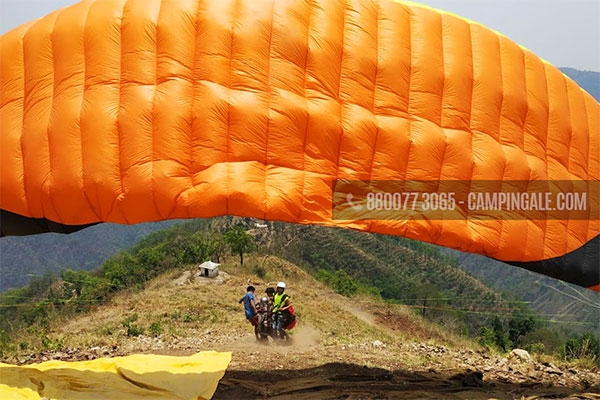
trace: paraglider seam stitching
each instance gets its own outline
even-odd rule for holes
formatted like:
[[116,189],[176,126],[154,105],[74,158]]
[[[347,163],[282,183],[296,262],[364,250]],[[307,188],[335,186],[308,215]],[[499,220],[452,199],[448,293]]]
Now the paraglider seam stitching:
[[[500,108],[498,118],[498,122],[497,143],[501,152],[503,161],[502,166],[502,172],[500,176],[500,190],[502,190],[503,183],[505,180],[505,176],[508,162],[505,150],[506,145],[502,144],[502,131],[506,97],[504,94],[505,80],[504,75],[505,69],[503,65],[502,46],[501,36],[497,35],[493,35],[497,43],[498,58],[499,62],[500,86]],[[505,222],[503,219],[499,219],[499,226],[498,245],[495,251],[498,252],[501,248],[503,234],[504,230]]]
[[[573,116],[571,112],[572,107],[569,92],[569,86],[568,81],[564,74],[561,74],[561,79],[565,87],[566,96],[567,104],[567,111],[569,115],[566,121],[569,121],[569,135],[567,153],[567,162],[566,167],[569,174],[570,179],[577,175],[572,171],[571,154],[571,150],[573,146],[574,131],[573,128]],[[563,250],[565,254],[568,253],[568,235],[563,235],[564,250]],[[565,229],[569,233],[569,225],[573,225],[571,219],[567,219]],[[583,266],[579,265],[580,269],[580,273],[583,273],[581,266]],[[578,92],[581,94],[581,91]]]
[[[468,41],[471,55],[471,79],[470,86],[471,88],[468,117],[469,115],[468,130],[470,142],[471,166],[469,183],[468,184],[468,192],[471,192],[474,169],[473,142],[472,115],[473,117],[473,103],[475,80],[475,69],[473,45],[473,37],[472,24],[468,21],[466,21],[468,27],[469,37]],[[476,243],[473,237],[473,229],[466,229],[469,241],[469,250],[473,248],[474,243]],[[469,226],[468,220],[469,214],[467,209],[466,215],[465,226]]]
[[[87,70],[87,64],[85,46],[85,34],[88,23],[90,12],[93,2],[89,4],[84,20],[82,30],[82,44],[83,66],[83,73],[82,96],[79,115],[79,130],[81,162],[81,176],[82,192],[87,202],[90,209],[94,214],[98,221],[103,221],[103,218],[99,215],[91,201],[86,190],[84,160],[83,139],[82,116],[85,100]],[[98,198],[98,193],[96,190],[96,199],[100,205],[101,204]]]
[[[190,110],[189,141],[189,150],[188,148],[189,165],[187,165],[190,182],[190,191],[194,186],[194,176],[195,174],[193,170],[194,158],[194,123],[195,119],[194,110],[194,103],[196,96],[196,74],[198,39],[198,24],[201,7],[201,0],[196,0],[197,7],[194,15],[193,26],[194,40],[191,71],[192,96],[190,104]],[[175,206],[169,215],[169,219],[176,209],[182,194],[186,192],[186,189],[179,192],[175,198]],[[192,218],[189,205],[185,207],[189,219]]]
[[[548,76],[547,72],[548,64],[544,63],[543,65],[544,81],[545,82],[544,87],[546,91],[546,97],[545,95],[546,102],[544,103],[546,114],[545,134],[544,147],[545,166],[546,172],[545,178],[547,179],[549,175],[548,166],[548,138],[549,134],[550,114],[550,98]],[[548,223],[547,219],[542,221],[544,226],[542,237],[542,254],[539,258],[540,260],[548,258],[545,253],[546,241],[548,233],[547,227]]]
[[298,209],[297,220],[300,221],[300,218],[305,199],[306,179],[306,146],[309,126],[310,114],[310,100],[309,100],[306,92],[307,88],[308,66],[308,60],[310,52],[311,26],[312,14],[314,7],[313,0],[308,0],[308,12],[307,31],[306,50],[304,68],[304,85],[303,83],[305,105],[306,109],[306,117],[302,151],[302,181],[300,193],[301,194],[300,203]]
[[226,214],[230,214],[229,207],[229,184],[230,166],[229,162],[230,142],[230,131],[231,109],[231,101],[233,66],[233,52],[235,33],[235,29],[236,21],[239,10],[239,0],[235,0],[233,14],[231,30],[230,50],[229,61],[229,66],[227,99],[227,112],[226,135],[226,155],[225,153],[226,168],[225,191],[226,195],[225,202],[226,210]]
[[[377,2],[375,8],[375,24],[376,28],[375,35],[375,73],[373,85],[372,105],[373,104],[372,112],[375,122],[376,128],[374,141],[371,158],[371,164],[367,181],[372,179],[378,139],[380,130],[378,117],[376,111],[376,99],[379,68],[379,51],[380,41],[379,43],[380,36],[379,32],[380,12],[380,2]],[[373,221],[369,221],[367,231],[371,232],[373,228]]]
[[[408,16],[407,21],[408,29],[407,29],[409,37],[408,39],[409,49],[409,53],[410,57],[409,62],[410,63],[409,68],[407,92],[406,113],[408,117],[410,115],[411,99],[412,71],[413,66],[412,29],[413,28],[412,17],[413,16],[412,9],[407,8],[407,12]],[[410,158],[410,153],[412,145],[412,118],[406,118],[407,124],[408,151],[406,155],[406,159],[404,164],[402,180],[406,180],[408,173],[408,166]]]
[[152,98],[152,104],[150,113],[151,115],[150,121],[151,127],[151,144],[150,171],[150,181],[152,201],[156,213],[160,220],[164,220],[164,217],[160,211],[156,199],[156,184],[154,171],[155,163],[155,151],[156,137],[155,120],[156,116],[155,105],[157,94],[159,90],[159,24],[163,3],[161,0],[159,5],[155,23],[155,50],[156,54],[155,65],[154,90]]
[[[25,164],[24,151],[23,138],[25,130],[25,103],[27,90],[26,79],[26,66],[27,64],[25,60],[25,39],[31,28],[36,24],[32,22],[23,34],[21,40],[22,57],[23,65],[23,106],[22,115],[21,134],[19,137],[19,141],[21,152],[21,161],[23,173],[23,177],[22,181],[23,185],[23,190],[25,203],[29,212],[29,215],[33,217],[33,212],[32,214],[30,203],[28,198],[26,181]],[[4,233],[2,230],[2,234]]]
[[117,112],[116,114],[115,123],[117,131],[117,147],[119,167],[119,175],[120,193],[113,200],[111,206],[107,215],[110,215],[116,204],[126,223],[129,224],[126,214],[123,212],[119,198],[125,195],[123,171],[122,140],[122,136],[121,127],[119,121],[119,116],[121,112],[123,81],[123,23],[125,15],[125,10],[129,0],[125,0],[123,4],[119,26],[119,79]]
[[[337,95],[337,101],[340,107],[340,119],[339,117],[341,131],[338,143],[335,174],[333,179],[339,179],[339,168],[341,153],[341,149],[344,133],[343,121],[344,121],[344,103],[341,98],[341,92],[343,73],[344,50],[345,46],[346,14],[347,8],[347,4],[346,0],[342,0],[342,27],[341,48],[341,52],[339,73],[339,77]],[[333,182],[330,183],[333,185]]]
[[[56,90],[56,73],[55,56],[53,35],[58,19],[65,9],[62,9],[57,12],[51,29],[49,34],[50,46],[50,57],[52,64],[52,96],[49,117],[46,129],[46,133],[48,146],[48,173],[45,179],[42,180],[41,192],[43,197],[44,187],[49,180],[47,195],[51,205],[57,217],[58,222],[63,222],[63,220],[58,212],[52,196],[52,152],[50,142],[50,124],[55,104]],[[48,231],[51,231],[48,218],[45,218],[47,214],[44,208],[44,201],[42,197],[42,201],[41,201],[44,219],[44,223]]]
[[276,0],[272,0],[271,21],[271,25],[268,48],[267,77],[267,123],[265,133],[265,150],[264,173],[264,178],[263,176],[265,202],[263,215],[263,219],[267,220],[267,215],[269,204],[269,193],[267,190],[267,178],[269,166],[268,159],[268,154],[269,134],[271,122],[271,110],[273,91],[271,80],[271,67],[273,54],[272,53],[272,47],[274,26],[275,10],[275,4]]
[[[444,104],[445,88],[446,78],[445,63],[444,40],[444,26],[443,22],[444,14],[440,12],[439,16],[440,24],[441,59],[442,67],[442,86],[440,97],[440,116],[439,127],[444,136],[444,147],[438,173],[437,191],[439,191],[441,183],[444,161],[447,152],[448,144],[448,136],[444,127],[443,121],[444,113]],[[435,235],[436,242],[442,234],[443,227],[441,225]]]

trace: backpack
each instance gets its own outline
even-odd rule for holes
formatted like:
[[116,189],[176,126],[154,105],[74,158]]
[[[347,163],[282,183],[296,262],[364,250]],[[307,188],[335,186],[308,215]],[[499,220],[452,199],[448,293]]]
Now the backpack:
[[296,315],[295,317],[293,306],[291,306],[285,311],[289,311],[289,313],[290,314],[286,315],[286,326],[283,328],[287,330],[294,328],[293,327],[295,326],[296,322]]
[[[285,324],[284,329],[288,330],[291,329],[295,326],[296,322],[296,318],[294,308],[292,304],[289,308],[283,311],[282,312],[285,317],[284,326]],[[282,303],[285,303],[289,296],[285,293],[282,298]]]

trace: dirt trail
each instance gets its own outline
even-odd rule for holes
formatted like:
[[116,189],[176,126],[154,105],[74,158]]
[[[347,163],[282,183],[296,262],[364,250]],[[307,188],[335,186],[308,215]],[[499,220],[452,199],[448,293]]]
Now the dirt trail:
[[226,344],[222,344],[217,347],[223,347],[222,351],[231,351],[235,353],[239,351],[247,351],[253,348],[256,352],[265,353],[276,353],[283,354],[289,352],[290,350],[306,352],[307,351],[317,351],[321,340],[319,331],[313,327],[309,326],[302,326],[295,329],[289,343],[282,344],[276,343],[270,338],[268,343],[257,342],[254,335],[248,334],[240,338],[235,339],[231,338]]
[[[362,309],[354,303],[349,302],[349,300],[338,294],[326,293],[328,301],[332,302],[340,308],[353,315],[357,318],[371,326],[375,326],[377,323],[375,318],[373,314]],[[323,293],[322,296],[326,296]],[[383,326],[377,326],[380,328]]]

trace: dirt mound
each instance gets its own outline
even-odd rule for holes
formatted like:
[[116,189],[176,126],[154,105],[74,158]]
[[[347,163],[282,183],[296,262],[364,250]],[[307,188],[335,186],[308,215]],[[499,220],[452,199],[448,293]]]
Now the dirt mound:
[[231,277],[227,272],[221,271],[216,277],[212,278],[205,277],[201,275],[195,268],[193,271],[188,270],[181,273],[177,278],[173,280],[172,284],[176,286],[183,286],[189,284],[209,285],[212,284],[223,284],[227,282]]

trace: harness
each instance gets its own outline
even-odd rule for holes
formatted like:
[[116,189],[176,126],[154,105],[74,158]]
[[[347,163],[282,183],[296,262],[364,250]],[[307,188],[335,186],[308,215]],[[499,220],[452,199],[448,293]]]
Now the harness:
[[286,293],[284,293],[280,295],[279,294],[275,294],[274,298],[274,302],[273,313],[275,313],[279,312],[280,308],[286,305],[285,304],[285,303],[289,297]]

